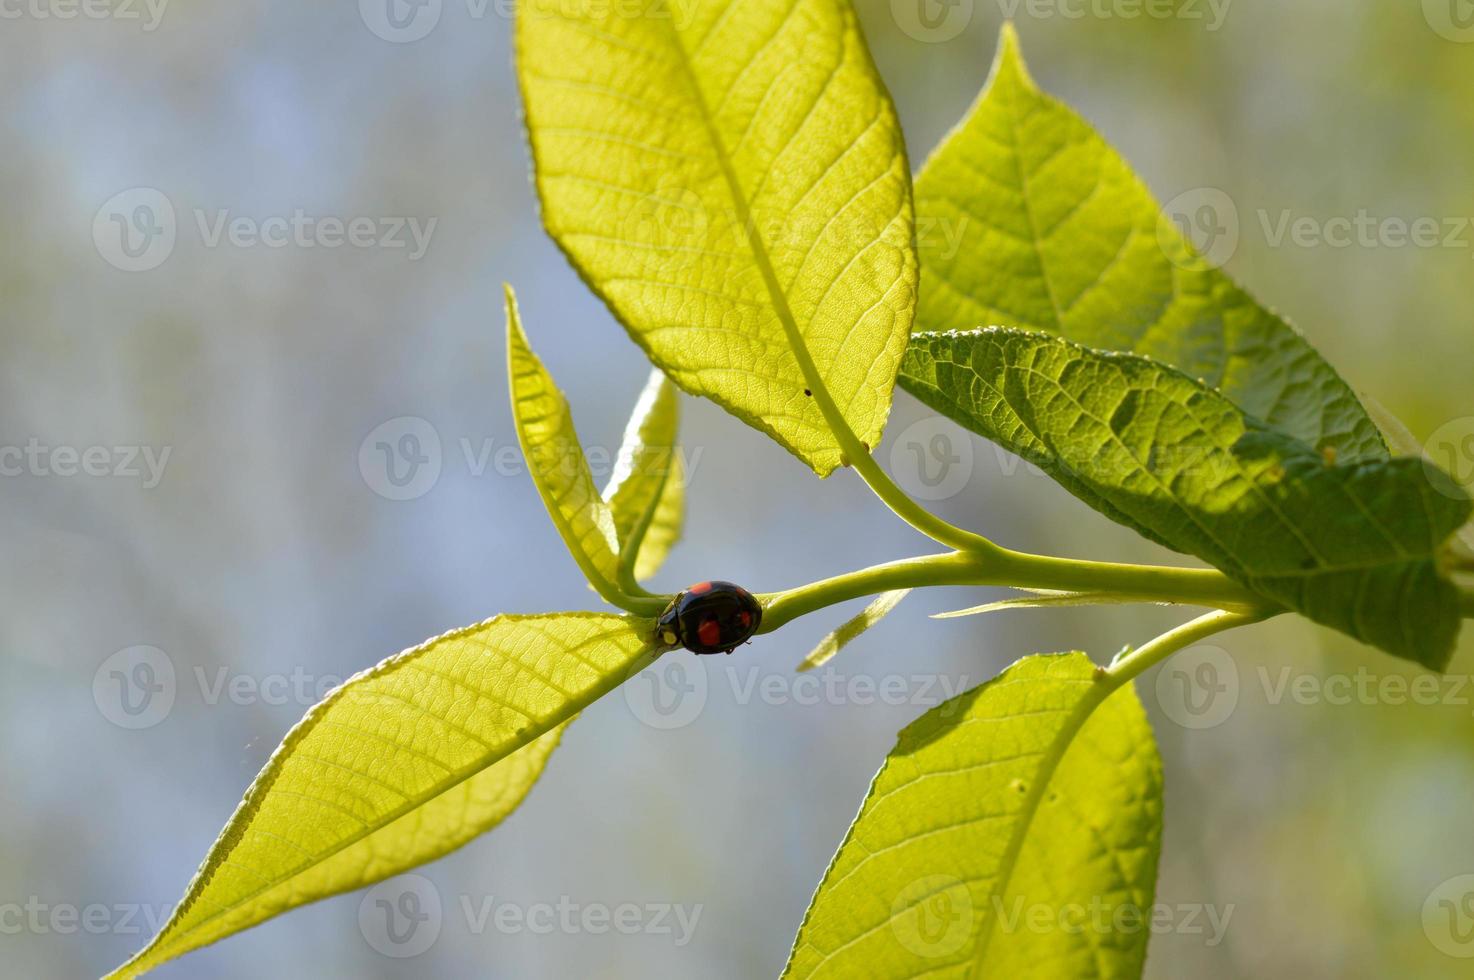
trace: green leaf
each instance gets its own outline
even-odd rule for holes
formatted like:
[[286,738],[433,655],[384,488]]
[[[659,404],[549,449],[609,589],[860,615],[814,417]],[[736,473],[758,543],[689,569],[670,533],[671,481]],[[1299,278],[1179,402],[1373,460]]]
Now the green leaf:
[[[1154,896],[1162,817],[1162,774],[1150,728],[1131,685],[1118,689],[1096,679],[1096,667],[1081,653],[1024,658],[997,678],[933,709],[902,732],[819,887],[800,930],[784,977],[920,976],[977,977],[1137,977],[1145,959],[1147,928],[1113,930],[1109,924],[1117,908],[1149,916]],[[1103,928],[1088,914],[1093,902],[1108,910]]]
[[608,505],[597,492],[584,451],[576,433],[568,403],[530,347],[522,327],[515,296],[508,285],[506,295],[509,379],[513,414],[521,446],[536,487],[568,549],[595,590],[612,603],[621,604],[620,569],[615,522]]
[[676,444],[679,415],[676,389],[659,369],[654,369],[629,421],[614,469],[602,495],[611,511],[620,548],[620,562],[639,580],[655,574],[682,533],[686,473]]
[[845,0],[757,0],[654,4],[634,12],[615,5],[530,0],[519,6],[516,28],[518,68],[544,223],[588,285],[601,296],[654,363],[686,391],[709,398],[776,440],[823,476],[841,464],[843,455],[878,445],[913,314],[917,277],[909,170],[896,113],[870,59],[852,9]]
[[998,325],[1053,333],[1098,349],[1141,353],[1204,380],[1248,413],[1316,448],[1331,447],[1346,461],[1387,457],[1383,441],[1350,388],[1291,325],[1259,304],[1225,274],[1198,255],[1125,162],[1080,116],[1038,89],[1026,71],[1012,26],[1005,26],[991,80],[969,114],[929,159],[915,183],[920,226],[940,241],[942,228],[950,247],[922,247],[923,284],[917,322],[930,331]]
[[1470,503],[1450,481],[1436,489],[1419,459],[1342,463],[1252,419],[1214,389],[1145,357],[1097,352],[1048,335],[995,328],[976,332],[917,335],[902,367],[902,386],[936,410],[1039,466],[1087,504],[1169,547],[1198,556],[1265,598],[1380,648],[1439,670],[1446,666],[1460,626],[1459,596],[1440,565],[1447,540],[1470,515]]
[[879,595],[859,613],[825,637],[798,667],[798,672],[806,672],[823,665],[853,640],[873,626],[893,610],[909,593],[910,588],[885,592]]
[[134,977],[166,961],[306,903],[375,882],[449,852],[500,822],[526,796],[568,720],[652,659],[651,621],[609,614],[565,613],[501,617],[439,637],[388,659],[332,691],[291,730],[254,781],[160,933],[113,976]]
[[[1406,424],[1377,400],[1363,393],[1362,400],[1370,414],[1384,435],[1390,448],[1396,455],[1421,457],[1431,466],[1438,466],[1431,458],[1424,443],[1416,438]],[[1474,567],[1474,522],[1464,524],[1458,532],[1454,543],[1455,549],[1466,566]]]

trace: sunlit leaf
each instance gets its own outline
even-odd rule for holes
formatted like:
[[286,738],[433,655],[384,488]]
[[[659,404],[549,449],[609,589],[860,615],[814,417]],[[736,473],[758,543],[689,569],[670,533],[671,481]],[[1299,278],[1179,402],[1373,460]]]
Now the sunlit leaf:
[[608,504],[597,492],[584,451],[576,433],[568,403],[528,344],[513,291],[507,286],[506,299],[509,375],[512,409],[521,446],[536,487],[568,549],[596,591],[611,601],[619,592],[620,571],[615,523]]
[[545,225],[585,280],[606,302],[641,347],[682,389],[711,399],[778,441],[823,476],[839,465],[844,451],[831,423],[839,420],[869,447],[877,446],[889,411],[896,368],[910,330],[917,282],[909,172],[899,123],[845,0],[712,0],[629,7],[530,0],[519,6],[516,29],[518,68]]
[[1269,600],[1399,656],[1442,670],[1447,665],[1460,625],[1459,594],[1442,569],[1448,538],[1470,517],[1470,503],[1446,476],[1437,488],[1421,459],[1340,461],[1249,418],[1220,393],[1183,374],[1142,356],[1097,352],[1048,334],[998,329],[916,336],[902,368],[902,385],[934,409],[1030,461],[1098,511],[1176,550],[1196,555]]
[[[996,679],[940,705],[903,730],[810,904],[784,977],[836,977],[1138,977],[1144,961],[1148,929],[1114,925],[1116,912],[1149,915],[1153,900],[1162,821],[1162,775],[1150,727],[1130,685],[1111,693],[1083,653],[1024,658]],[[1098,919],[1085,911],[1097,906],[1109,911]]]
[[610,507],[620,547],[620,560],[640,580],[656,572],[681,534],[686,475],[677,443],[679,415],[677,390],[659,369],[654,369],[629,421],[613,472],[602,496]]
[[888,614],[908,595],[911,590],[903,589],[881,593],[859,613],[825,637],[798,667],[798,672],[805,672],[823,665],[853,640],[877,623]]
[[249,789],[161,932],[114,976],[129,977],[311,901],[366,885],[446,853],[500,822],[526,795],[569,720],[652,658],[651,621],[609,614],[557,613],[534,616],[504,616],[447,634],[388,659],[332,691],[290,731]]
[[1051,332],[1094,348],[1142,353],[1218,388],[1239,408],[1315,448],[1332,447],[1344,461],[1387,457],[1381,438],[1350,388],[1291,325],[1264,307],[1192,248],[1123,159],[1074,111],[1039,90],[1027,73],[1012,25],[1005,27],[991,81],[967,116],[930,158],[915,183],[920,227],[928,232],[920,250],[924,279],[917,321],[929,332],[997,325]]

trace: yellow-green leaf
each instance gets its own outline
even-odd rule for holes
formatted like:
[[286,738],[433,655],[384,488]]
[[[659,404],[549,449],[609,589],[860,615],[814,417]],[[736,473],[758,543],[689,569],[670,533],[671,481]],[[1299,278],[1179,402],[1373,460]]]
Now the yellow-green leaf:
[[503,616],[441,636],[388,659],[334,689],[289,732],[249,789],[160,933],[113,976],[129,977],[308,902],[366,885],[446,853],[500,822],[526,795],[569,719],[652,659],[651,621],[611,614],[559,613],[533,616]]
[[[1162,815],[1162,775],[1150,727],[1130,685],[1115,691],[1095,678],[1096,668],[1085,655],[1074,653],[1024,658],[999,677],[933,709],[903,731],[820,885],[800,930],[784,977],[1061,977],[1138,977],[1144,961],[1148,929],[1114,926],[1116,910],[1149,916],[1154,894]],[[1108,912],[1102,925],[1090,916],[1093,902]]]
[[1012,25],[1004,29],[992,77],[974,107],[930,158],[915,182],[918,214],[942,246],[921,248],[924,285],[917,319],[928,331],[965,330],[994,325],[1049,332],[1094,348],[1144,354],[1217,388],[1239,408],[1316,449],[1332,448],[1344,462],[1388,458],[1383,441],[1349,386],[1289,323],[1258,303],[1222,271],[1197,254],[1121,156],[1077,113],[1038,89],[1027,72]]
[[676,441],[679,421],[678,398],[675,387],[658,368],[653,370],[628,424],[616,464],[602,496],[610,506],[620,548],[620,560],[639,580],[655,573],[681,535],[684,505],[685,473]]
[[[847,0],[693,0],[640,6],[529,0],[519,6],[516,29],[517,61],[545,226],[587,283],[606,301],[637,343],[683,390],[710,398],[777,441],[825,476],[860,442],[876,447],[888,415],[898,361],[910,331],[917,281],[909,171],[899,124]],[[837,428],[853,433],[846,449]]]
[[873,626],[893,610],[909,593],[909,588],[881,593],[859,613],[825,637],[798,667],[798,672],[806,672],[823,665],[853,640]]
[[506,301],[509,379],[513,414],[521,446],[536,487],[563,540],[591,585],[606,599],[615,603],[619,596],[620,569],[615,524],[608,503],[598,494],[566,400],[528,344],[513,291],[506,287]]

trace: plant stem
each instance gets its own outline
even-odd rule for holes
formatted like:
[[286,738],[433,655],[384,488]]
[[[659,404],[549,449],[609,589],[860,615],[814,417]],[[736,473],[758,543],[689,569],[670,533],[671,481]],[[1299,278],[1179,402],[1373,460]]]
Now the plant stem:
[[1113,690],[1131,681],[1148,669],[1188,646],[1207,637],[1226,630],[1259,622],[1277,615],[1278,611],[1264,610],[1249,612],[1235,612],[1219,610],[1200,617],[1157,637],[1141,647],[1123,656],[1103,671],[1103,679]]
[[960,551],[981,555],[1002,555],[1006,550],[984,536],[955,526],[927,510],[901,490],[870,454],[847,429],[839,438],[843,445],[847,434],[854,443],[853,448],[847,447],[847,452],[854,469],[877,496],[898,516],[916,530],[937,542]]
[[870,567],[767,596],[760,633],[770,632],[801,616],[837,603],[895,589],[933,586],[986,585],[1069,592],[1111,592],[1149,602],[1201,605],[1243,613],[1266,611],[1266,601],[1214,570],[1129,565],[1057,558],[1012,552],[995,546],[989,555],[960,551],[913,558]]

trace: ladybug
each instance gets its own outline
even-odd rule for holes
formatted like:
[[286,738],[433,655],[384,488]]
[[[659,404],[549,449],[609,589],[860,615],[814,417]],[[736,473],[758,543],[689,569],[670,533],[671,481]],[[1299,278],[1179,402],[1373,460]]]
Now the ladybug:
[[750,592],[732,583],[723,581],[706,581],[691,586],[676,596],[659,618],[656,629],[658,641],[670,646],[681,646],[696,654],[730,653],[750,638],[761,623],[762,607]]

